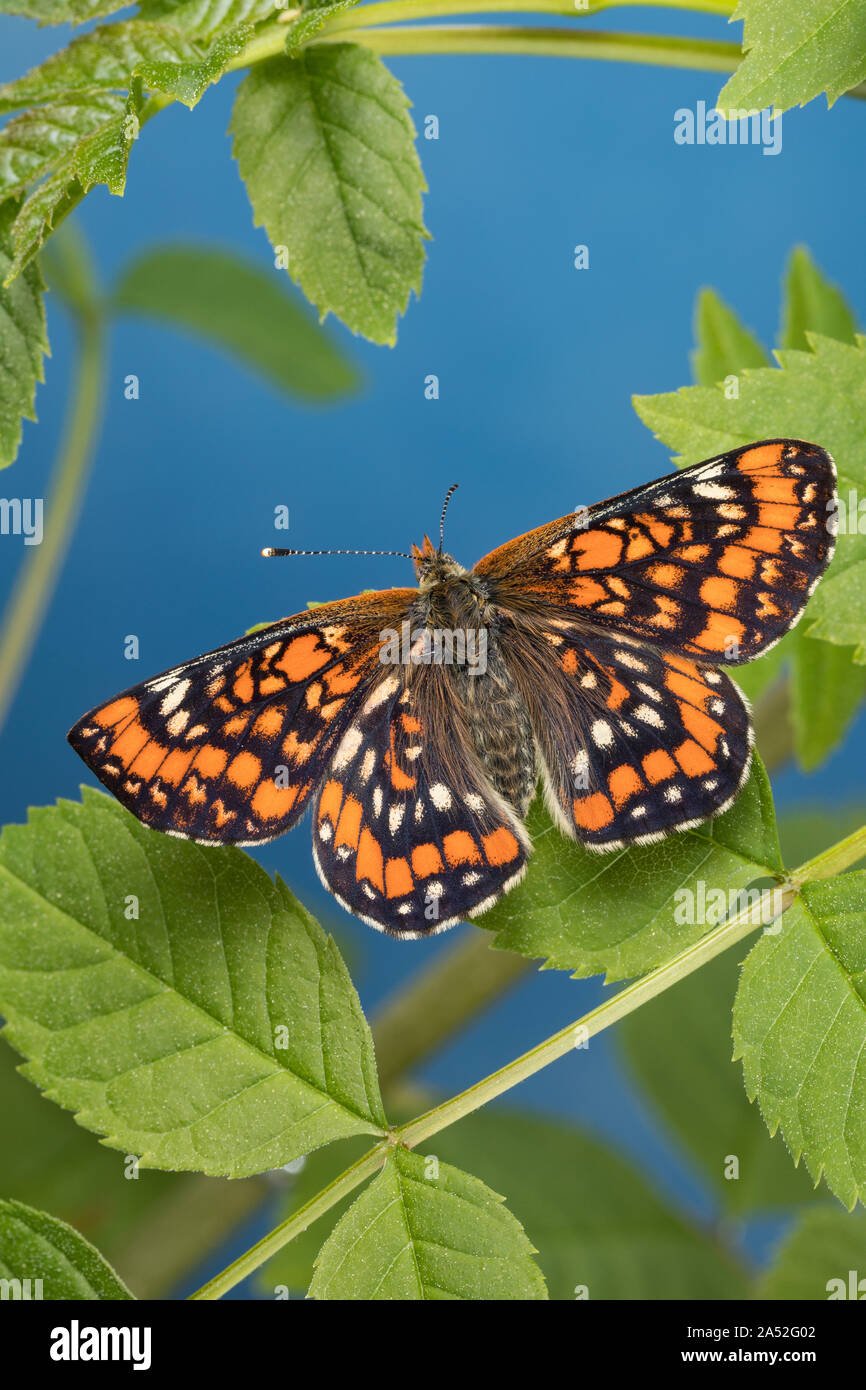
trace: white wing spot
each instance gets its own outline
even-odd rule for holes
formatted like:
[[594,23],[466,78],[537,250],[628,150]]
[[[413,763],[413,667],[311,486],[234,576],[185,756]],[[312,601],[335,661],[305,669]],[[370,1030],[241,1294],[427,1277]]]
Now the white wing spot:
[[404,803],[400,803],[391,806],[389,813],[389,829],[393,837],[396,834],[403,820],[405,808]]
[[649,705],[643,704],[634,711],[634,717],[651,726],[657,728],[664,728],[664,722],[657,710],[653,709]]
[[452,797],[447,787],[442,783],[437,783],[430,787],[430,796],[436,809],[440,811],[445,811],[449,810],[452,804]]
[[610,746],[613,741],[613,733],[610,725],[605,720],[596,720],[591,727],[591,732],[593,740],[597,746],[604,748]]

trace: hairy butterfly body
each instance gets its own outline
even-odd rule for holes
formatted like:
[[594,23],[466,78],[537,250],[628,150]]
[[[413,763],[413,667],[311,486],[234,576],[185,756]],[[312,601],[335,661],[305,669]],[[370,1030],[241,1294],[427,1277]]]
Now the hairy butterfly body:
[[467,569],[429,542],[413,549],[418,588],[377,591],[295,615],[134,687],[84,716],[68,734],[71,744],[118,799],[149,826],[209,844],[257,844],[281,835],[311,807],[318,874],[344,907],[372,925],[401,936],[427,935],[484,910],[521,878],[531,849],[523,821],[539,780],[560,830],[599,852],[647,842],[700,823],[730,806],[748,776],[752,736],[744,698],[722,668],[761,656],[793,626],[833,553],[834,462],[820,447],[795,440],[770,440],[732,451],[520,536]]

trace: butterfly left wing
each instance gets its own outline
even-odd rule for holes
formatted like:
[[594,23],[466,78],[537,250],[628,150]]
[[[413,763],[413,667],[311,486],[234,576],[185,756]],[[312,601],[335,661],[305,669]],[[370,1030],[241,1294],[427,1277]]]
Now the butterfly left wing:
[[133,687],[86,714],[71,730],[67,739],[100,780],[139,820],[164,832],[209,843],[259,844],[280,835],[301,817],[335,745],[361,700],[382,669],[378,659],[383,629],[397,627],[417,591],[406,589],[376,592],[322,606],[253,633]]
[[748,775],[752,743],[748,711],[741,693],[727,675],[674,653],[661,652],[626,637],[588,632],[576,622],[555,618],[541,626],[511,614],[500,634],[503,654],[527,706],[537,743],[548,804],[560,828],[592,849],[606,851],[660,839],[672,830],[685,830],[726,810],[738,794]]
[[465,708],[453,687],[448,667],[425,665],[387,674],[372,691],[347,729],[329,764],[313,813],[313,849],[319,877],[344,907],[376,928],[404,938],[430,935],[487,909],[523,875],[529,848],[528,835],[513,809],[496,793],[481,765],[465,724]]
[[769,440],[725,453],[530,532],[489,554],[475,566],[474,573],[489,584],[491,602],[578,617],[601,632],[622,633],[699,661],[736,664],[754,659],[780,639],[800,618],[808,598],[832,556],[835,470],[831,456],[818,446],[795,440]]

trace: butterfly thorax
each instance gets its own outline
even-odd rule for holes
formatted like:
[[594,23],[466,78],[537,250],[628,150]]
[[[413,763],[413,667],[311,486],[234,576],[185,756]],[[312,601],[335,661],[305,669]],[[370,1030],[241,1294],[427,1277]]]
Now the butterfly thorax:
[[434,634],[452,634],[452,644],[440,643],[452,656],[442,674],[451,687],[451,699],[465,714],[465,733],[494,788],[523,818],[534,793],[537,777],[533,735],[528,711],[504,661],[499,640],[499,614],[490,600],[488,584],[448,555],[435,551],[426,536],[423,550],[414,547],[420,594],[413,613],[413,627],[425,627]]

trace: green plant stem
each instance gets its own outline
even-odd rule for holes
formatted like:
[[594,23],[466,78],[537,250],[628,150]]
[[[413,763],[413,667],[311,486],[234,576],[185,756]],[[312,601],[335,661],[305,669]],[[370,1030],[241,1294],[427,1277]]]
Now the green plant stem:
[[790,882],[795,886],[837,875],[866,856],[866,827],[862,827],[850,835],[803,864],[790,875]]
[[80,241],[76,248],[75,272],[80,292],[74,301],[67,300],[77,332],[76,373],[70,389],[70,404],[55,468],[49,485],[42,543],[27,554],[7,605],[0,631],[0,728],[4,722],[35,641],[70,541],[88,478],[97,432],[101,421],[104,385],[105,319],[86,250]]
[[379,1170],[392,1146],[388,1140],[383,1140],[371,1149],[312,1199],[216,1276],[189,1297],[192,1301],[216,1300],[245,1278],[355,1188]]
[[377,25],[449,16],[488,13],[544,13],[568,16],[578,21],[609,9],[626,8],[672,9],[703,12],[730,19],[736,7],[734,0],[587,0],[586,7],[576,5],[573,0],[384,0],[380,3],[365,4],[328,19],[320,32],[336,32],[341,30],[366,28]]

